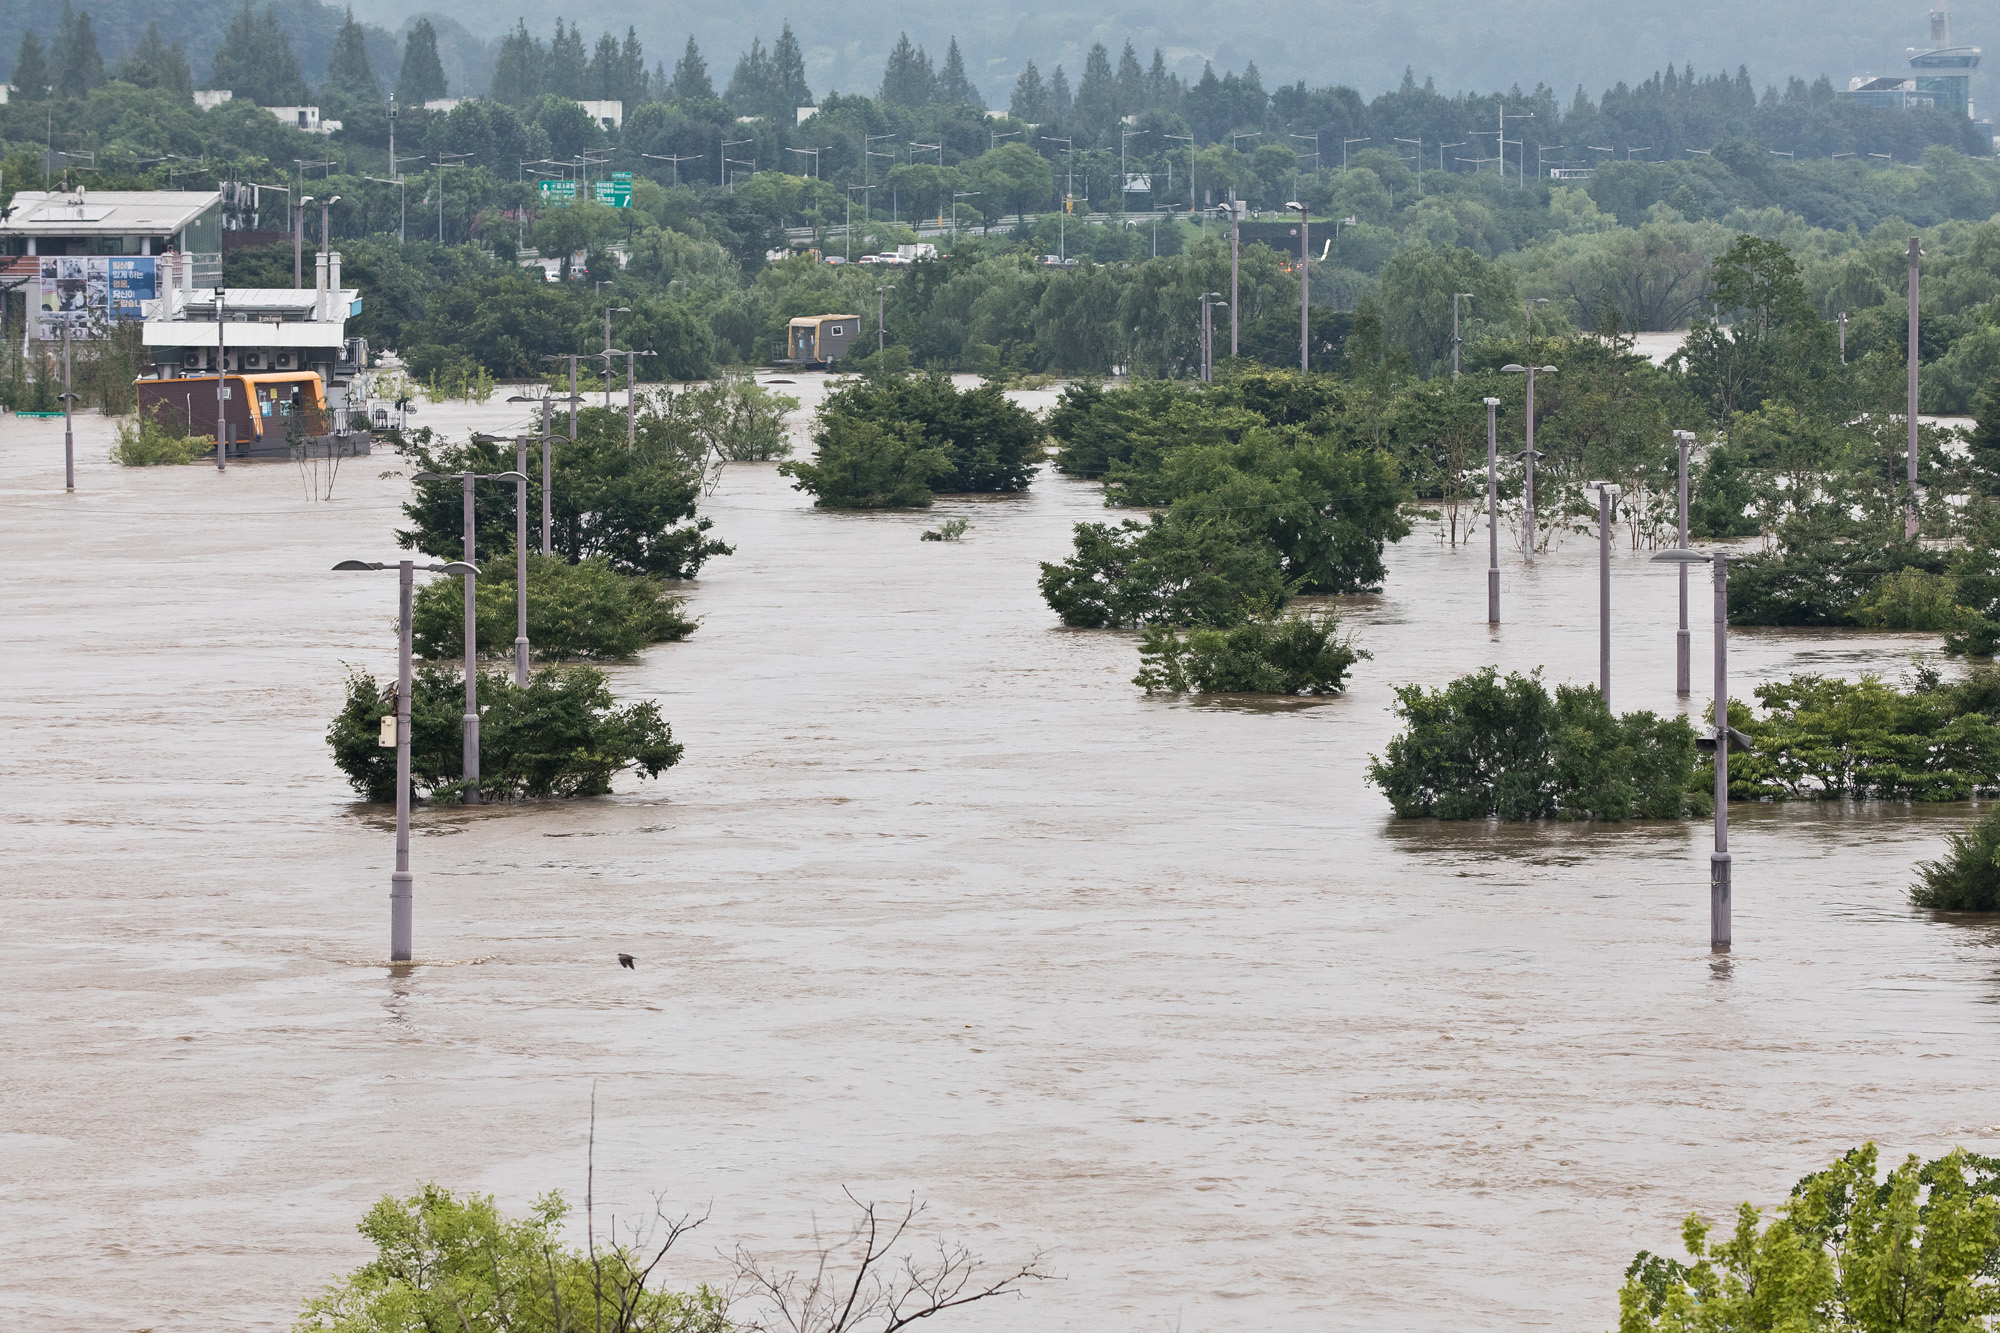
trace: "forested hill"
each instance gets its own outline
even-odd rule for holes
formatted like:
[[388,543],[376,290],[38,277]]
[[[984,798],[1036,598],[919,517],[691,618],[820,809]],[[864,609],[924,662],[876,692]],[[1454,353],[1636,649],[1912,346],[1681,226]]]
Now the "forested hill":
[[[1074,84],[1090,44],[1102,42],[1114,52],[1129,38],[1143,55],[1159,46],[1171,72],[1192,84],[1207,60],[1220,72],[1255,64],[1267,88],[1295,82],[1350,85],[1368,95],[1396,87],[1408,66],[1446,92],[1546,85],[1565,98],[1580,85],[1594,93],[1664,64],[1733,70],[1745,62],[1771,83],[1826,74],[1841,88],[1850,74],[1897,72],[1906,48],[1927,40],[1926,0],[1690,0],[1678,5],[1607,5],[1598,0],[1527,0],[1502,6],[1487,0],[1325,0],[1299,7],[1233,9],[1223,24],[1211,0],[1166,0],[1118,11],[1053,4],[805,7],[786,0],[751,0],[725,7],[631,7],[606,0],[520,0],[503,11],[458,0],[425,9],[439,27],[440,53],[452,93],[484,92],[500,38],[517,16],[538,34],[550,32],[558,15],[590,32],[635,28],[647,51],[671,60],[690,34],[725,73],[752,33],[776,33],[788,19],[803,46],[806,80],[815,91],[874,92],[900,32],[939,57],[956,35],[970,77],[989,105],[1004,106],[1017,75],[1031,59],[1046,73],[1060,63]],[[343,9],[314,0],[271,0],[310,81],[323,70]],[[186,0],[161,26],[188,51],[199,80],[239,0]],[[89,0],[107,60],[127,51],[159,11],[132,0]],[[398,55],[391,38],[419,14],[390,0],[356,0],[355,15],[369,27],[376,71],[392,78]],[[54,33],[63,0],[0,0],[0,31]],[[1956,40],[2000,51],[2000,10],[1962,0],[1954,17]],[[1973,95],[1984,106],[1993,80],[1982,75]]]

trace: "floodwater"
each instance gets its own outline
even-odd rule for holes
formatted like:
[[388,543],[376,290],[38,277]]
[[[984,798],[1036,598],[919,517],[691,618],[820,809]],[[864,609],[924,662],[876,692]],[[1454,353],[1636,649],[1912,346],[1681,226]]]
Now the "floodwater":
[[[1484,626],[1484,545],[1452,551],[1423,531],[1393,550],[1386,594],[1348,603],[1367,661],[1348,696],[1314,705],[1146,699],[1130,635],[1063,630],[1036,596],[1036,562],[1063,554],[1073,522],[1101,515],[1097,487],[1042,474],[1025,497],[943,501],[930,515],[821,515],[766,465],[732,465],[708,509],[736,549],[689,590],[700,633],[613,671],[621,695],[659,699],[688,755],[666,778],[583,803],[420,811],[414,849],[418,968],[387,971],[388,812],[355,804],[322,743],[346,664],[392,669],[393,577],[328,572],[338,558],[394,559],[395,459],[349,462],[330,502],[309,503],[293,464],[121,471],[104,462],[108,423],[81,421],[77,493],[61,492],[61,423],[0,423],[0,500],[10,538],[0,701],[5,950],[0,955],[0,1324],[43,1331],[282,1329],[305,1297],[366,1254],[353,1225],[374,1198],[430,1179],[519,1206],[553,1188],[581,1201],[594,1087],[598,1214],[713,1208],[674,1279],[721,1278],[729,1246],[787,1251],[857,1195],[928,1200],[937,1226],[999,1263],[1044,1247],[1061,1281],[953,1317],[966,1329],[1610,1328],[1622,1269],[1639,1247],[1675,1252],[1683,1214],[1781,1198],[1794,1179],[1869,1137],[1891,1154],[2000,1147],[1993,1100],[2000,926],[1937,919],[1904,905],[1913,870],[1967,809],[1739,808],[1734,954],[1707,950],[1706,828],[1396,824],[1363,769],[1393,733],[1392,685],[1441,682],[1487,662],[1585,681],[1596,672],[1595,545],[1574,538],[1531,569],[1504,560],[1505,625]],[[1615,704],[1672,709],[1673,572],[1622,552],[1616,566]],[[1731,647],[1738,681],[1805,670],[1900,674],[1936,644],[1925,637],[1741,633]],[[496,405],[431,412],[431,425],[511,425]],[[919,531],[953,515],[973,523],[962,544],[919,543]],[[1705,682],[1709,632],[1696,623],[1696,681]]]

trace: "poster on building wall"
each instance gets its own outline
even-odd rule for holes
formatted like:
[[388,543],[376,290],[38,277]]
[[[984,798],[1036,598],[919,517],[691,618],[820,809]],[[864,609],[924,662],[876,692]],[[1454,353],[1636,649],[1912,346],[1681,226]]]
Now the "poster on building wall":
[[66,324],[73,338],[98,337],[113,320],[136,320],[143,317],[142,302],[157,296],[157,258],[149,256],[45,256],[40,259],[40,298],[37,336],[43,339],[59,339]]

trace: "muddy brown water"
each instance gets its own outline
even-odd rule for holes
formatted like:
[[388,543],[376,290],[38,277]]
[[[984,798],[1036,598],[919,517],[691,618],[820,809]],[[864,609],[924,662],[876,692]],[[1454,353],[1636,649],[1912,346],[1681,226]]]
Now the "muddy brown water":
[[[0,422],[0,498],[10,536],[0,703],[5,929],[0,1028],[0,1325],[50,1330],[286,1328],[303,1298],[366,1254],[353,1225],[374,1198],[430,1179],[519,1206],[551,1188],[582,1200],[591,1089],[596,1088],[598,1216],[713,1205],[674,1280],[723,1277],[719,1247],[791,1250],[840,1195],[928,1199],[937,1225],[998,1262],[1044,1246],[1064,1280],[957,1317],[963,1329],[1610,1328],[1621,1269],[1639,1247],[1675,1252],[1681,1216],[1780,1198],[1795,1178],[1868,1137],[1893,1154],[2000,1145],[1992,1099],[2000,929],[1909,910],[1906,886],[1967,808],[1761,807],[1735,812],[1737,949],[1721,960],[1706,948],[1706,825],[1524,826],[1397,824],[1362,769],[1392,734],[1391,685],[1442,682],[1488,661],[1582,681],[1595,677],[1595,545],[1575,538],[1532,568],[1504,559],[1505,625],[1484,626],[1484,545],[1452,551],[1424,531],[1392,550],[1386,593],[1347,604],[1368,660],[1348,696],[1314,705],[1146,699],[1130,635],[1063,630],[1037,598],[1034,573],[1100,505],[1098,488],[1042,474],[1025,497],[943,501],[930,515],[820,515],[766,465],[731,466],[708,510],[736,549],[689,590],[700,633],[612,671],[621,695],[659,699],[688,755],[668,777],[589,802],[419,812],[414,859],[418,968],[386,971],[387,812],[353,803],[322,742],[345,663],[392,670],[393,577],[328,572],[338,558],[394,559],[395,460],[348,463],[330,503],[308,503],[291,464],[122,471],[103,461],[109,424],[81,419],[77,494],[61,492],[61,423]],[[1614,703],[1672,709],[1673,573],[1618,555]],[[1937,644],[1924,636],[1740,633],[1732,649],[1738,681],[1808,670],[1900,674]],[[510,427],[499,404],[433,411],[433,425]],[[919,543],[919,531],[953,515],[973,524],[962,544]],[[1696,682],[1705,682],[1709,631],[1696,623]]]

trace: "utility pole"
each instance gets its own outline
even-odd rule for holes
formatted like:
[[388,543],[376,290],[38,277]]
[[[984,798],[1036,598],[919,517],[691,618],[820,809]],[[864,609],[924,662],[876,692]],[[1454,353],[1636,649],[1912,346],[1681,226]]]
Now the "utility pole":
[[610,370],[610,357],[613,351],[610,333],[610,322],[612,313],[629,313],[631,308],[607,306],[604,310],[604,338],[605,384],[604,388],[605,398],[604,406],[608,409],[611,405]]
[[1845,330],[1848,319],[1848,312],[1841,310],[1836,317],[1839,331],[1840,360],[1842,365],[1847,364],[1845,352]]
[[878,354],[882,352],[885,348],[886,331],[884,319],[884,307],[886,286],[877,286],[876,290],[878,295]]
[[527,548],[526,544],[527,456],[527,436],[516,435],[517,466],[516,471],[517,510],[516,535],[516,580],[517,634],[515,642],[515,684],[524,688],[528,682],[529,662],[529,642],[527,634]]
[[1534,447],[1535,420],[1534,405],[1534,386],[1537,373],[1556,373],[1557,367],[1510,364],[1502,367],[1502,373],[1518,373],[1526,375],[1525,450],[1518,457],[1525,461],[1524,507],[1524,547],[1527,559],[1532,561],[1535,554],[1535,464],[1540,456]]
[[1909,242],[1907,386],[1907,472],[1906,539],[1915,540],[1919,530],[1918,495],[1918,454],[1919,436],[1918,407],[1920,352],[1919,338],[1921,238],[1913,236]]

